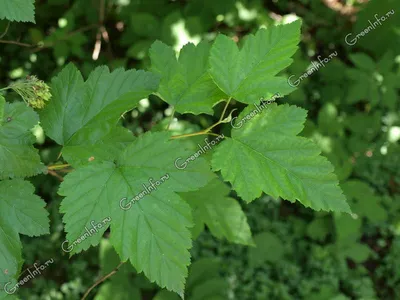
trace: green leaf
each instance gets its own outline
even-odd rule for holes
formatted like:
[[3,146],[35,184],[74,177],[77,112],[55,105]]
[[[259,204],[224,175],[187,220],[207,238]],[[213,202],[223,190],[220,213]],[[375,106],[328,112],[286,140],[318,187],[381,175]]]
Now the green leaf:
[[248,225],[246,216],[242,210],[240,204],[233,198],[228,197],[230,192],[230,188],[218,179],[215,179],[206,186],[197,191],[181,194],[181,195],[189,204],[192,207],[194,216],[196,216],[195,221],[207,225],[213,235],[218,238],[225,238],[232,242],[247,245],[253,244],[250,227]]
[[152,14],[146,13],[136,12],[130,15],[132,21],[131,24],[132,32],[140,36],[147,37],[154,37],[158,36],[158,34],[161,28],[161,25],[159,19]]
[[[7,221],[0,218],[0,267],[1,265],[0,274],[0,299],[8,299],[6,292],[2,290],[5,288],[10,292],[10,291],[14,285],[13,283],[17,280],[23,263],[22,254],[22,245],[18,233]],[[9,284],[5,287],[8,282],[12,282]]]
[[181,298],[176,294],[166,290],[162,290],[158,292],[153,299],[154,300],[181,300]]
[[201,300],[205,299],[210,300],[223,300],[228,299],[228,293],[229,285],[224,278],[212,278],[199,285],[194,288],[192,292],[192,297],[189,299],[196,300]]
[[373,188],[366,183],[362,181],[356,180],[349,180],[342,184],[343,191],[349,200],[349,203],[354,213],[363,216],[367,218],[372,222],[384,222],[387,218],[387,212],[382,203],[381,197],[376,196]]
[[49,233],[49,224],[48,213],[44,208],[45,204],[44,201],[34,194],[34,186],[28,182],[21,179],[16,179],[12,180],[8,180],[0,181],[0,190],[2,197],[0,203],[0,218],[7,221],[11,226],[12,224],[14,230],[22,234],[30,236],[37,236]]
[[[113,275],[105,284],[101,285],[99,291],[96,295],[95,300],[100,300],[117,299],[122,300],[141,299],[141,294],[139,288],[133,285],[130,277],[134,272],[133,268],[128,264],[124,264],[118,268],[118,272]],[[101,276],[105,276],[114,270],[119,265],[120,261],[118,255],[113,248],[109,241],[110,240],[102,239],[100,246],[100,254]]]
[[[93,130],[92,133],[87,135],[86,143],[76,142],[78,143],[71,142],[63,148],[63,156],[65,160],[69,162],[70,165],[75,166],[84,165],[93,160],[102,161],[110,161],[114,157],[116,153],[122,150],[135,139],[131,131],[121,126],[116,126],[109,131],[105,130],[105,134],[102,133],[102,125]],[[94,133],[99,132],[99,137]]]
[[254,35],[248,35],[241,50],[240,51],[234,41],[228,37],[223,35],[219,35],[212,46],[210,54],[210,73],[212,77],[221,90],[231,97],[241,102],[249,104],[258,103],[261,98],[269,99],[277,93],[284,95],[288,94],[294,90],[288,83],[287,79],[276,75],[292,63],[291,57],[295,52],[300,39],[300,33],[301,21],[296,21],[287,25],[272,26],[267,29],[261,29]]
[[96,68],[85,83],[81,74],[75,66],[71,64],[62,70],[57,77],[53,78],[51,87],[53,96],[50,102],[40,113],[41,122],[47,135],[61,145],[85,145],[88,139],[92,144],[105,139],[109,136],[123,113],[136,107],[139,101],[157,90],[159,80],[157,76],[149,72],[133,70],[125,71],[121,69],[117,69],[110,73],[109,69],[105,66]]
[[5,105],[6,101],[5,103],[5,99],[4,97],[0,95],[0,128],[3,124],[4,110]]
[[162,77],[158,93],[159,97],[169,104],[174,106],[176,111],[183,113],[189,113],[198,114],[202,113],[213,114],[212,107],[225,96],[217,87],[211,78],[208,72],[208,60],[210,49],[210,45],[206,42],[202,42],[196,46],[190,43],[187,44],[181,49],[179,58],[177,60],[174,49],[157,40],[152,46],[150,50],[150,56],[152,64],[151,70]]
[[197,260],[191,264],[189,272],[189,276],[187,282],[187,290],[191,290],[196,287],[196,286],[205,282],[209,279],[215,278],[219,278],[219,272],[221,261],[215,257],[210,258],[204,258]]
[[299,200],[304,206],[317,210],[350,212],[350,209],[340,188],[331,163],[324,157],[320,155],[320,149],[308,139],[296,135],[302,131],[306,116],[306,111],[295,106],[283,105],[278,105],[274,103],[253,109],[249,106],[241,113],[235,123],[232,133],[232,138],[228,138],[218,145],[213,154],[212,165],[215,172],[220,170],[224,179],[232,183],[233,187],[240,197],[249,202],[261,196],[263,191],[275,198],[281,197],[291,201]]
[[368,259],[368,257],[374,252],[367,245],[359,243],[351,243],[350,246],[348,244],[346,248],[341,251],[341,255],[342,255],[351,259],[357,263],[361,263],[366,260]]
[[[107,218],[111,218],[111,230],[110,239],[122,261],[130,260],[138,272],[143,272],[152,282],[156,281],[161,286],[182,294],[187,273],[187,266],[190,262],[190,255],[188,250],[191,246],[190,228],[192,224],[191,207],[176,193],[193,191],[207,184],[214,176],[206,162],[201,157],[190,163],[185,170],[177,169],[174,163],[177,157],[189,157],[192,153],[185,150],[181,141],[170,139],[170,134],[149,132],[138,138],[120,153],[116,153],[116,158],[108,162],[92,162],[67,175],[59,190],[59,194],[66,197],[61,204],[60,211],[65,213],[64,220],[68,240],[71,244],[86,232],[85,227],[91,228],[91,221],[98,223]],[[107,223],[99,232],[85,239],[73,248],[72,253],[76,253],[93,245],[97,245],[110,223]],[[151,181],[161,183],[157,189],[145,194],[143,185],[149,186]],[[141,191],[143,198],[128,205],[129,200],[140,193]]]
[[[0,282],[5,283],[10,282],[14,283],[20,272],[23,263],[21,250],[22,246],[20,241],[19,234],[24,234],[30,236],[37,236],[49,233],[49,224],[48,213],[44,207],[46,203],[34,194],[34,186],[28,182],[21,179],[8,180],[0,181],[0,193],[1,197],[0,202],[0,265],[2,269],[7,271],[0,272]],[[0,298],[5,295],[5,291],[0,291]],[[10,285],[6,288],[10,291],[14,285]]]
[[371,111],[369,114],[365,113],[357,113],[347,116],[345,123],[346,128],[352,132],[353,136],[357,136],[369,142],[369,143],[373,141],[377,136],[381,130],[381,126],[382,112],[377,110],[372,113]]
[[99,291],[96,295],[95,300],[107,300],[111,299],[126,300],[136,300],[142,299],[141,294],[139,288],[134,286],[129,280],[129,278],[125,278],[125,280],[121,281],[117,281],[115,280],[107,282],[101,285]]
[[189,275],[187,285],[187,290],[190,295],[189,299],[197,300],[208,299],[227,299],[229,286],[228,282],[219,274],[219,270],[221,266],[220,260],[213,258],[204,258],[194,262],[190,267]]
[[0,0],[0,20],[5,19],[12,21],[23,22],[30,22],[35,23],[35,13],[34,0]]
[[376,68],[376,64],[372,58],[367,55],[363,53],[357,53],[349,55],[350,59],[355,65],[358,68],[370,72],[375,70]]
[[[215,258],[203,258],[194,262],[190,267],[189,275],[185,292],[185,296],[188,295],[188,299],[194,300],[211,299],[227,299],[229,295],[227,295],[229,287],[228,283],[219,273],[221,262]],[[162,289],[152,300],[178,300],[179,298],[177,295]]]
[[347,98],[347,103],[349,104],[353,104],[358,102],[363,99],[366,99],[368,96],[368,90],[365,89],[365,83],[359,82],[357,82],[357,83],[350,86],[348,91]]
[[5,103],[4,114],[2,120],[3,126],[0,127],[0,163],[1,167],[0,172],[0,180],[9,178],[34,176],[45,171],[45,168],[41,162],[37,151],[32,145],[35,140],[33,134],[29,131],[40,121],[37,115],[32,109],[21,102],[11,103]]
[[336,239],[337,243],[345,245],[358,240],[361,236],[362,232],[361,228],[362,226],[362,219],[357,217],[356,219],[353,215],[345,214],[338,214],[334,216],[334,220],[336,235]]
[[308,236],[313,239],[319,241],[324,241],[330,232],[331,227],[331,223],[329,218],[318,217],[320,218],[315,218],[312,222],[308,224],[307,229],[307,236]]
[[342,129],[342,125],[339,118],[338,117],[338,111],[335,105],[329,102],[327,102],[321,108],[318,113],[318,124],[319,128],[321,131],[330,135],[333,135],[338,132]]
[[284,246],[282,242],[275,234],[268,232],[262,232],[254,237],[256,247],[252,247],[248,249],[248,255],[249,263],[252,267],[263,265],[266,261],[273,262],[279,261],[283,257],[284,253]]

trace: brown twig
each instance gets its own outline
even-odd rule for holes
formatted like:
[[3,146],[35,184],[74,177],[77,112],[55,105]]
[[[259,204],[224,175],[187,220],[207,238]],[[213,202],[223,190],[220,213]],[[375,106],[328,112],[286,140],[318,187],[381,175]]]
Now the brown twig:
[[121,262],[113,271],[108,274],[104,276],[98,280],[88,289],[84,295],[81,300],[85,300],[86,298],[93,289],[98,285],[113,275],[118,272],[119,268],[126,262]]
[[53,176],[60,180],[62,182],[64,181],[63,177],[62,177],[54,171],[52,170],[48,170],[48,173]]
[[53,46],[58,42],[64,40],[66,40],[79,33],[81,33],[92,29],[97,28],[101,25],[98,24],[93,24],[86,26],[71,32],[63,37],[47,44],[42,45],[23,43],[17,41],[1,40],[0,38],[0,43],[7,44],[12,44],[20,46],[29,48],[33,48],[31,51],[35,53],[44,49],[49,48]]
[[223,123],[224,123],[225,115],[227,109],[232,99],[230,96],[225,105],[222,113],[219,119],[219,121],[207,128],[198,132],[186,134],[171,136],[171,139],[176,139],[189,137],[201,135],[208,135],[219,136],[218,134],[210,132],[213,128]]
[[0,36],[0,43],[7,44],[13,44],[18,45],[24,47],[32,47],[35,46],[30,44],[24,43],[23,43],[16,41],[2,40],[2,39],[8,32],[10,26],[10,22],[8,22],[5,30]]
[[48,171],[49,170],[56,170],[63,169],[71,166],[68,164],[55,164],[57,165],[53,165],[47,166]]
[[99,11],[99,28],[96,36],[96,40],[93,51],[92,56],[92,60],[97,60],[100,54],[102,45],[102,40],[105,39],[103,40],[107,43],[108,49],[108,51],[112,56],[110,44],[109,35],[104,25],[105,15],[105,0],[100,0]]
[[59,171],[57,172],[65,173],[69,173],[73,171],[73,169],[61,169],[56,171]]
[[10,22],[8,22],[5,30],[1,36],[0,34],[0,39],[2,39],[7,33],[10,26]]
[[36,46],[38,46],[31,51],[33,52],[37,52],[42,50],[48,48],[52,47],[53,45],[60,41],[66,40],[70,38],[79,33],[85,32],[99,27],[101,25],[97,24],[93,24],[83,27],[71,32],[63,37],[47,44],[40,46],[34,45]]
[[100,0],[99,11],[99,22],[102,26],[104,24],[105,14],[105,2],[104,0]]
[[19,42],[15,41],[1,40],[0,39],[0,43],[7,44],[12,44],[24,47],[34,47],[35,45],[24,43]]

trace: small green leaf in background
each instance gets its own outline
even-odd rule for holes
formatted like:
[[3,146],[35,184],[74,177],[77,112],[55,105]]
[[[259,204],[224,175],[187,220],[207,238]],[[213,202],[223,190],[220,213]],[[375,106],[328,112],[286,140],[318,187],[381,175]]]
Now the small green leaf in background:
[[320,130],[324,133],[331,135],[338,133],[342,130],[343,125],[338,117],[338,110],[336,106],[332,103],[328,102],[324,104],[324,105],[320,110],[318,114],[318,125]]
[[218,179],[215,179],[206,186],[196,191],[180,194],[189,204],[193,210],[194,219],[195,223],[200,223],[203,228],[205,223],[213,235],[218,238],[225,238],[230,242],[248,245],[253,244],[250,227],[248,225],[246,216],[236,199],[228,197],[230,191],[229,187]]
[[[113,275],[110,279],[101,286],[95,297],[95,300],[107,300],[111,299],[126,300],[137,300],[141,299],[141,294],[140,289],[132,284],[132,278],[135,273],[133,267],[129,264],[125,263],[119,268],[117,273]],[[103,239],[100,244],[100,254],[101,276],[105,276],[114,270],[120,263],[120,259],[110,243],[109,240]]]
[[187,284],[187,289],[189,296],[190,294],[189,300],[195,300],[209,299],[218,300],[227,299],[228,283],[219,273],[221,262],[218,258],[205,258],[196,261],[190,266],[188,279]]
[[253,237],[255,242],[256,247],[252,247],[248,248],[248,254],[249,264],[254,267],[264,264],[266,262],[274,262],[278,261],[284,257],[285,251],[284,245],[280,239],[274,234],[269,232],[263,232]]
[[341,255],[342,255],[353,260],[353,261],[357,263],[361,263],[366,260],[368,259],[368,258],[373,252],[367,245],[359,243],[352,243],[345,248],[341,251]]
[[316,217],[312,222],[308,224],[307,229],[307,235],[311,238],[318,241],[324,241],[328,235],[331,231],[331,222],[329,218],[325,217]]
[[24,22],[30,22],[35,23],[35,13],[34,0],[0,0],[0,19],[6,19],[11,21]]
[[363,181],[353,179],[347,181],[341,185],[345,194],[349,200],[349,203],[354,213],[362,217],[366,217],[372,222],[377,223],[385,221],[387,218],[387,212],[382,204],[382,197],[375,195],[374,189]]
[[131,27],[133,32],[139,36],[148,37],[156,37],[159,33],[161,26],[159,19],[155,16],[151,14],[147,13],[143,13],[139,12],[140,13],[133,13],[131,16]]
[[363,53],[357,53],[349,55],[350,59],[355,65],[358,68],[367,71],[371,72],[375,70],[376,68],[376,64],[373,59],[369,56]]
[[[190,266],[186,289],[185,290],[185,299],[194,300],[212,299],[215,300],[224,300],[228,298],[227,295],[229,286],[227,281],[218,273],[221,266],[221,262],[218,258],[204,258],[197,260]],[[175,294],[165,290],[160,290],[152,300],[179,300],[180,298]]]
[[361,236],[361,232],[362,222],[361,218],[357,217],[353,217],[352,215],[346,214],[335,214],[334,218],[334,222],[336,234],[336,243],[344,245],[358,240]]

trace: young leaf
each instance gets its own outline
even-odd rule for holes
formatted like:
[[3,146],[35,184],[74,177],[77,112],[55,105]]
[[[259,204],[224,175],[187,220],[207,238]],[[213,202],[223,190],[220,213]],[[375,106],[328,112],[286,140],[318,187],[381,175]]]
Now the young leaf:
[[281,71],[287,67],[292,63],[291,57],[295,52],[300,39],[300,31],[301,21],[296,21],[289,24],[269,27],[268,29],[261,29],[254,35],[249,35],[245,41],[243,47],[239,50],[234,41],[225,35],[219,35],[213,45],[210,52],[210,73],[213,79],[220,89],[228,95],[241,102],[249,104],[258,103],[261,98],[269,99],[276,93],[283,95],[288,94],[294,90],[288,83],[286,78],[275,76]]
[[372,72],[376,70],[376,64],[374,60],[369,56],[363,53],[357,53],[349,55],[350,60],[353,62],[358,69],[364,70],[368,72]]
[[210,49],[210,45],[206,42],[201,42],[196,46],[190,43],[187,44],[181,49],[179,59],[177,60],[174,49],[157,40],[152,46],[150,50],[150,56],[152,63],[151,70],[155,73],[160,75],[162,79],[159,87],[158,94],[164,101],[175,107],[175,110],[181,113],[189,113],[198,114],[202,113],[213,114],[212,107],[225,96],[214,83],[208,72],[208,60]]
[[[118,69],[110,73],[109,69],[105,66],[96,68],[85,83],[81,74],[75,66],[70,64],[61,71],[59,75],[52,80],[51,88],[53,96],[52,101],[40,112],[41,122],[47,135],[61,145],[68,146],[85,146],[88,140],[93,145],[103,140],[107,141],[107,147],[112,147],[111,143],[118,142],[114,139],[109,139],[119,119],[123,113],[137,106],[139,101],[157,90],[159,80],[157,76],[149,72]],[[120,142],[126,141],[124,136]],[[72,158],[74,152],[69,154]]]
[[192,207],[196,223],[198,222],[206,224],[210,230],[212,234],[218,238],[225,238],[232,242],[247,245],[253,244],[250,227],[248,225],[246,216],[242,210],[239,203],[235,199],[228,197],[230,190],[228,186],[223,183],[218,179],[215,179],[206,186],[197,191],[180,194],[189,204]]
[[220,275],[221,261],[215,258],[201,258],[203,259],[196,260],[190,267],[188,280],[187,285],[188,294],[190,295],[189,299],[196,300],[209,299],[220,300],[229,298],[228,296],[229,284],[225,278]]
[[[8,180],[0,181],[0,193],[1,197],[0,202],[0,265],[2,269],[7,269],[7,275],[0,271],[0,282],[9,282],[12,278],[17,279],[22,265],[22,257],[21,250],[22,246],[20,241],[19,234],[24,234],[30,236],[37,236],[49,233],[49,223],[48,214],[45,208],[45,202],[34,194],[34,186],[28,182],[21,179]],[[0,291],[0,297],[5,293]],[[10,285],[8,289],[13,288]]]
[[248,249],[248,255],[249,265],[253,267],[262,266],[267,261],[272,262],[276,262],[282,259],[285,254],[285,247],[283,243],[279,237],[274,234],[270,232],[261,232],[254,237],[256,247],[252,247]]
[[17,177],[33,176],[45,171],[45,168],[41,162],[37,151],[32,145],[35,140],[33,134],[29,131],[40,121],[37,115],[31,108],[20,102],[14,103],[6,103],[2,120],[3,125],[0,128],[0,180]]
[[0,20],[5,19],[12,21],[25,22],[31,22],[35,23],[35,13],[34,0],[0,0]]
[[384,222],[388,217],[387,212],[382,204],[382,198],[376,195],[374,190],[371,186],[366,183],[362,181],[356,180],[348,180],[341,185],[342,189],[349,200],[350,208],[351,206],[353,212],[359,216],[366,217],[369,221],[373,223]]
[[[116,154],[115,162],[93,162],[67,175],[59,190],[60,195],[66,196],[61,205],[61,211],[65,214],[64,219],[68,240],[72,243],[85,233],[85,227],[91,228],[91,221],[97,223],[108,217],[111,217],[111,241],[122,261],[130,260],[138,272],[143,272],[151,281],[155,281],[161,286],[182,294],[187,273],[187,266],[190,262],[190,255],[188,250],[191,246],[190,232],[188,228],[192,226],[191,207],[175,192],[188,192],[206,185],[214,176],[206,162],[201,157],[190,163],[185,170],[177,169],[174,163],[177,157],[188,157],[192,154],[182,147],[182,142],[178,140],[170,140],[169,133],[148,133],[138,138],[121,152]],[[76,245],[71,253],[75,253],[99,243],[102,233],[109,227],[107,223],[99,232]],[[157,190],[148,193],[138,201],[133,202],[129,201],[152,182],[160,181],[164,177],[162,184],[156,184]]]
[[306,118],[306,111],[295,106],[270,104],[266,107],[254,110],[249,106],[240,114],[232,132],[232,137],[225,140],[218,146],[213,155],[212,166],[215,171],[221,170],[224,180],[231,182],[238,195],[248,202],[252,201],[261,195],[263,191],[275,198],[280,197],[292,201],[299,200],[304,206],[319,210],[350,212],[350,209],[340,188],[331,163],[324,157],[320,155],[320,149],[308,139],[296,136],[303,128],[303,124]]

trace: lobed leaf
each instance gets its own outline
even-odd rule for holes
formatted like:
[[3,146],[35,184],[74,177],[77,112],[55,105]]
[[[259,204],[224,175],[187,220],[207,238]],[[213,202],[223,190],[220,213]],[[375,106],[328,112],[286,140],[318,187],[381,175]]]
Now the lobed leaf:
[[332,164],[324,157],[320,155],[320,149],[312,142],[305,138],[296,136],[303,128],[303,124],[306,118],[306,111],[295,106],[270,104],[262,109],[260,107],[254,111],[252,107],[247,107],[239,116],[232,133],[232,137],[223,141],[214,152],[212,161],[213,171],[221,171],[224,180],[231,182],[240,197],[249,202],[259,197],[264,192],[276,198],[280,197],[292,201],[298,200],[305,206],[317,210],[351,212],[334,173]]
[[35,23],[35,13],[34,0],[0,0],[0,20],[6,19],[10,21],[25,22],[30,22]]
[[195,222],[201,224],[201,226],[207,225],[213,235],[218,238],[225,238],[231,242],[247,245],[253,245],[250,228],[247,222],[247,218],[240,205],[234,198],[228,197],[230,190],[228,186],[223,183],[218,179],[215,179],[206,186],[194,192],[182,193],[181,195],[189,204],[192,208]]
[[[90,227],[91,220],[97,223],[106,218],[111,217],[111,230],[110,239],[122,261],[130,260],[138,272],[143,272],[151,281],[155,281],[161,286],[182,294],[188,266],[190,262],[190,255],[188,250],[191,246],[191,238],[189,228],[193,225],[190,206],[176,193],[195,190],[207,184],[214,176],[206,162],[201,158],[191,162],[185,170],[177,169],[174,163],[176,157],[188,157],[191,153],[184,149],[182,142],[178,140],[171,140],[168,133],[153,133],[149,132],[136,139],[123,150],[116,154],[115,160],[103,162],[92,162],[67,175],[59,190],[59,195],[66,196],[61,205],[61,212],[65,213],[64,219],[68,242],[73,242],[85,233],[85,227]],[[102,233],[109,227],[109,223],[97,233],[76,245],[71,253],[75,253],[99,243]],[[167,175],[168,179],[155,190],[129,205],[129,200],[144,190],[143,184],[150,185],[150,179],[154,182]]]
[[[105,66],[96,68],[90,75],[85,83],[81,74],[73,64],[68,64],[57,77],[53,78],[51,86],[53,97],[49,104],[40,112],[41,122],[47,135],[61,145],[67,146],[64,153],[69,157],[74,157],[77,151],[71,150],[79,146],[81,150],[87,144],[105,144],[106,149],[113,149],[115,143],[126,143],[126,135],[118,135],[112,138],[116,130],[117,123],[123,113],[136,107],[139,101],[157,90],[159,80],[157,76],[149,72],[133,70],[126,71],[122,69],[117,69],[112,72]],[[94,155],[92,153],[86,160]]]
[[[0,272],[0,281],[2,284],[1,288],[4,289],[4,285],[11,281],[11,284],[6,288],[10,291],[14,285],[20,273],[23,261],[22,258],[22,245],[18,234],[24,234],[30,236],[37,236],[49,233],[49,222],[48,213],[44,207],[46,203],[34,194],[34,186],[28,182],[21,179],[8,180],[0,181],[0,265],[2,269]],[[0,299],[6,296],[5,291],[0,291]]]
[[202,113],[213,114],[212,107],[225,96],[214,83],[208,72],[208,61],[210,49],[210,45],[206,42],[201,42],[196,46],[190,43],[187,44],[181,49],[179,58],[177,60],[174,49],[157,40],[152,46],[150,50],[150,56],[152,64],[151,70],[155,73],[161,75],[161,82],[157,94],[167,103],[174,106],[175,110],[181,113],[189,113],[198,114]]
[[32,109],[21,102],[17,102],[13,103],[5,103],[4,112],[2,119],[3,124],[0,128],[0,180],[18,177],[24,177],[33,176],[43,172],[46,170],[41,162],[37,151],[32,145],[35,140],[33,135],[30,130],[40,121],[36,113]]
[[219,35],[212,46],[210,53],[210,73],[213,79],[220,89],[228,95],[241,102],[249,104],[258,103],[261,98],[269,99],[274,95],[278,93],[282,95],[288,94],[294,90],[288,83],[287,79],[276,75],[287,67],[292,63],[291,57],[295,52],[300,39],[300,33],[301,21],[296,21],[289,24],[276,26],[272,26],[267,29],[259,29],[256,34],[247,36],[243,46],[240,50],[232,39],[224,35]]

